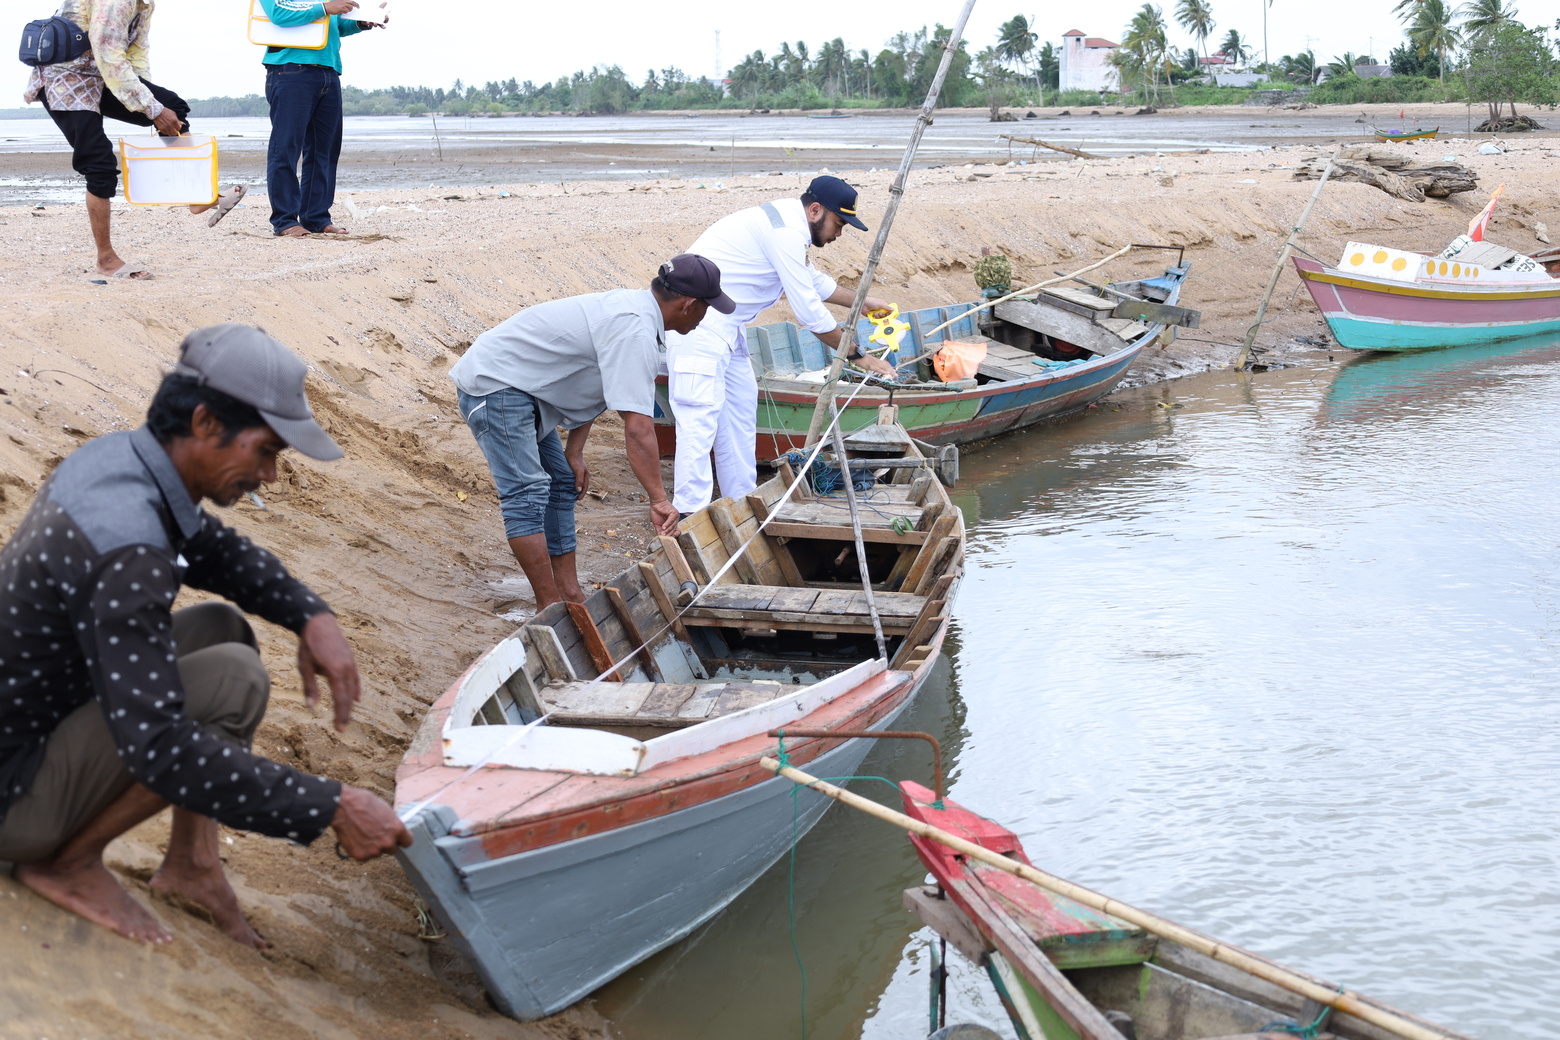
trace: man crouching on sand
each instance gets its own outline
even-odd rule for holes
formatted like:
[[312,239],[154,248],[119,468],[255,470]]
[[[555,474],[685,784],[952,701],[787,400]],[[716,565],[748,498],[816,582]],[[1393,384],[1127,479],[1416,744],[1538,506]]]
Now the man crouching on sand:
[[[531,586],[538,611],[556,601],[583,602],[577,575],[574,504],[590,487],[583,451],[594,420],[609,407],[621,413],[629,465],[648,495],[650,520],[660,535],[674,535],[680,518],[664,488],[654,427],[655,381],[667,330],[685,334],[697,328],[710,307],[729,314],[736,306],[721,290],[719,268],[705,257],[683,253],[662,265],[647,289],[623,289],[554,300],[525,309],[478,337],[449,374],[457,387],[459,408],[485,456],[498,491],[508,542]],[[568,427],[567,447],[555,427]]]
[[330,826],[348,855],[365,861],[413,840],[389,806],[371,793],[267,760],[249,751],[270,691],[254,633],[238,608],[217,601],[172,611],[182,585],[218,593],[245,610],[299,633],[298,663],[309,705],[318,702],[318,676],[330,684],[336,729],[345,729],[361,690],[354,657],[330,609],[275,558],[200,508],[204,498],[226,507],[276,476],[276,456],[289,445],[318,460],[338,459],[344,453],[313,419],[304,392],[305,365],[279,342],[253,328],[231,323],[200,330],[183,341],[180,364],[161,383],[141,429],[98,437],[69,455],[48,479],[0,557],[0,620],[7,631],[0,649],[0,860],[13,861],[18,882],[87,919],[144,942],[167,942],[172,934],[122,888],[100,858],[109,841],[172,804],[172,832],[165,860],[150,884],[155,891],[178,894],[206,908],[227,936],[258,949],[269,945],[246,923],[219,861],[217,823],[308,844]]

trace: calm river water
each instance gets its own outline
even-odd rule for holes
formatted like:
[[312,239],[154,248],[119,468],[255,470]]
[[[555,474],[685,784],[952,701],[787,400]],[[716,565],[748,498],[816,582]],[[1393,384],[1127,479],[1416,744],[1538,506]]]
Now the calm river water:
[[[1082,417],[966,450],[957,498],[970,524],[969,569],[947,658],[901,723],[941,735],[951,753],[952,797],[1018,830],[1038,865],[1487,1040],[1553,1037],[1560,958],[1560,771],[1560,575],[1555,490],[1560,468],[1560,341],[1407,356],[1357,356],[1264,374],[1215,373],[1124,392]],[[926,1035],[926,940],[898,896],[925,874],[900,833],[837,806],[796,851],[795,936],[807,977],[806,1035],[814,1040],[919,1040]],[[801,977],[793,951],[784,862],[707,927],[597,993],[597,1004],[629,1040],[793,1040],[802,1036]],[[981,1020],[1011,1035],[984,982],[949,951],[958,975],[950,1019]],[[926,780],[930,754],[886,745],[867,760],[864,772]],[[884,785],[858,781],[861,792],[891,801]]]

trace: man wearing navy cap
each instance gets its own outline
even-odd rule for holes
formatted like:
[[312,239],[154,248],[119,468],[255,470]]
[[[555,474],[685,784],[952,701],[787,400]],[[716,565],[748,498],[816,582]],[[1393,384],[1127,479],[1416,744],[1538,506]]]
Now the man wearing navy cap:
[[[837,348],[843,331],[825,303],[849,307],[855,294],[808,264],[807,246],[822,247],[838,238],[847,224],[863,231],[868,229],[856,214],[857,191],[838,177],[818,176],[799,199],[776,200],[723,217],[703,233],[689,251],[709,258],[720,268],[722,288],[737,302],[733,312],[709,319],[690,335],[668,335],[669,394],[677,427],[674,505],[684,515],[701,508],[712,500],[713,477],[718,477],[722,496],[741,497],[756,487],[757,387],[743,328],[784,294],[798,321],[832,350]],[[893,367],[871,355],[856,354],[852,362],[887,379],[896,376]],[[867,310],[886,309],[886,303],[868,296]]]
[[[654,427],[655,381],[665,334],[694,332],[709,310],[728,315],[737,306],[722,291],[720,270],[703,256],[683,254],[662,265],[647,289],[624,289],[548,301],[523,310],[478,338],[449,373],[457,388],[459,409],[487,460],[498,490],[508,543],[532,588],[537,611],[556,601],[584,602],[576,571],[574,504],[590,487],[583,451],[594,420],[609,407],[620,412],[629,464],[649,498],[649,518],[660,535],[675,535],[679,517],[663,487]],[[566,446],[557,434],[558,426],[568,429]]]

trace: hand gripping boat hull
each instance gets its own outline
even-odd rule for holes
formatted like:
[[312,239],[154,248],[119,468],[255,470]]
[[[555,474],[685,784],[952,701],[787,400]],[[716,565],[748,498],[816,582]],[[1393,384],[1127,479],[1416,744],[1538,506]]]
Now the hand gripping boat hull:
[[[890,402],[898,407],[898,420],[917,440],[938,445],[970,443],[1082,410],[1112,391],[1145,348],[1167,333],[1167,321],[1196,328],[1198,313],[1177,306],[1190,264],[1180,264],[1156,278],[1110,284],[1109,290],[1052,289],[996,305],[996,322],[982,330],[972,303],[904,313],[909,330],[887,360],[894,363],[924,354],[946,340],[985,344],[989,353],[975,377],[955,383],[937,382],[926,360],[903,370],[917,378],[890,391],[874,384],[842,411],[841,428],[848,431],[876,422],[877,406]],[[804,444],[830,354],[827,347],[810,332],[788,321],[745,329],[759,390],[756,458],[775,459]],[[663,455],[675,452],[675,424],[664,375],[657,384],[657,434]],[[868,346],[874,327],[865,319],[858,324],[858,342]],[[931,331],[951,319],[954,323],[940,332]]]
[[[868,570],[889,657],[881,658],[854,554],[848,506],[842,495],[787,497],[784,472],[741,501],[721,499],[683,521],[679,534],[578,606],[552,605],[485,654],[434,704],[397,773],[396,805],[416,840],[399,858],[438,922],[480,975],[497,1007],[516,1018],[533,1019],[558,1011],[713,917],[780,857],[792,841],[791,785],[758,766],[774,742],[767,732],[785,726],[849,730],[888,728],[933,669],[962,572],[964,521],[903,429],[885,423],[849,439],[850,465],[880,478],[860,495]],[[832,776],[856,772],[871,740],[818,738],[795,742],[792,756]],[[805,831],[822,815],[823,806],[807,805],[799,822]]]
[[[1447,260],[1375,246],[1350,243],[1336,269],[1305,257],[1293,257],[1296,269],[1338,343],[1356,350],[1402,351],[1510,341],[1560,331],[1560,281],[1541,270],[1524,273],[1505,272],[1475,260]],[[1514,256],[1516,251],[1479,242],[1492,252],[1492,258]]]
[[[1294,1040],[1473,1040],[1406,1012],[1052,877],[1048,884],[1071,891],[1078,900],[914,832],[910,839],[935,883],[906,890],[904,905],[963,955],[986,970],[1021,1040]],[[1032,866],[1017,835],[949,800],[934,804],[933,792],[908,781],[900,784],[907,816],[995,853],[1001,863]],[[940,1001],[940,972],[932,972],[934,1009]],[[1328,999],[1336,1008],[1302,995],[1304,990]]]

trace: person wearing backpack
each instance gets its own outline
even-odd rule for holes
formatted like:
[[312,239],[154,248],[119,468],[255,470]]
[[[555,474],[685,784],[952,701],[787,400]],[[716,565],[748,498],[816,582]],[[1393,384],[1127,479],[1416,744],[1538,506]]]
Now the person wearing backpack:
[[[154,0],[65,0],[54,22],[64,21],[73,32],[63,53],[44,55],[26,53],[28,35],[24,33],[23,61],[34,66],[23,96],[27,104],[41,101],[72,148],[72,168],[86,179],[86,206],[97,252],[96,272],[116,278],[145,279],[152,276],[142,265],[126,262],[113,248],[110,231],[110,203],[117,193],[120,163],[102,125],[105,117],[141,126],[155,127],[162,136],[176,136],[189,132],[189,105],[174,92],[149,81],[148,39]],[[190,206],[192,214],[217,209],[209,221],[213,226],[244,195],[244,186],[235,186],[215,203]]]

